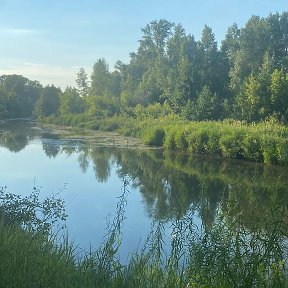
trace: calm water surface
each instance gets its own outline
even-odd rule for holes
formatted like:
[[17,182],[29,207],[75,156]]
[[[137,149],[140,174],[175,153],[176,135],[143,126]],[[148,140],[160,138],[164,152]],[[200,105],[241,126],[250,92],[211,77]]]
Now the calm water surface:
[[129,253],[139,248],[147,236],[153,221],[162,220],[166,233],[166,238],[172,237],[171,220],[185,216],[189,209],[194,209],[194,222],[207,228],[212,225],[217,211],[221,210],[224,214],[228,209],[225,203],[232,198],[237,200],[247,228],[254,226],[253,219],[259,219],[259,214],[265,223],[265,217],[270,217],[270,209],[273,205],[288,206],[288,171],[286,167],[267,166],[239,161],[227,161],[208,157],[164,152],[160,150],[148,150],[115,144],[114,134],[105,134],[102,138],[56,134],[47,129],[39,128],[32,122],[14,120],[0,123],[0,186],[7,186],[9,192],[25,195],[30,193],[34,185],[41,187],[41,195],[45,196],[58,193],[65,201],[66,211],[68,215],[67,226],[70,239],[82,249],[86,250],[91,246],[95,248],[100,244],[104,237],[108,221],[113,219],[120,196],[123,192],[123,182],[128,183],[127,205],[125,211],[126,217],[123,228],[123,240],[121,257],[127,257]]

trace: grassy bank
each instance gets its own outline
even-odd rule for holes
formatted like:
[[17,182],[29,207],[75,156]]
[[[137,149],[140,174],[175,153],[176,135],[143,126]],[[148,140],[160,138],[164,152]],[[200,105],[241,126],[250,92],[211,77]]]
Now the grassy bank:
[[282,124],[272,120],[256,124],[249,124],[242,122],[225,120],[221,122],[211,121],[196,122],[186,121],[170,116],[156,119],[148,118],[135,118],[120,116],[107,119],[96,119],[88,118],[84,115],[67,115],[41,120],[45,123],[78,127],[84,129],[89,129],[109,131],[116,131],[125,135],[130,136],[139,137],[146,144],[158,146],[162,146],[166,149],[176,149],[191,153],[204,154],[208,154],[226,158],[243,159],[267,164],[288,165],[288,128]]
[[[283,241],[283,231],[285,227],[281,217],[276,209],[270,222],[260,228],[254,227],[248,231],[242,223],[241,213],[237,214],[237,201],[231,199],[227,206],[228,212],[224,214],[219,211],[215,223],[211,229],[202,229],[194,225],[194,216],[195,210],[191,209],[182,219],[175,219],[172,224],[171,244],[164,242],[164,226],[162,221],[155,221],[145,244],[141,250],[133,254],[127,264],[123,265],[119,259],[119,251],[121,247],[121,230],[125,216],[125,211],[127,202],[128,182],[124,182],[123,195],[119,199],[116,215],[108,228],[106,239],[98,250],[88,252],[80,258],[76,258],[75,249],[66,238],[62,241],[52,236],[43,224],[43,220],[38,222],[40,229],[32,229],[30,216],[21,225],[10,219],[20,219],[16,217],[8,218],[2,217],[0,224],[0,287],[7,287],[140,287],[187,287],[287,287],[288,281],[286,269],[287,261],[287,249]],[[20,198],[14,203],[14,207],[34,207],[38,211],[47,206],[41,206],[37,199],[32,197],[30,202]],[[7,203],[13,204],[12,198],[6,200],[2,197],[1,207],[7,208]],[[2,215],[19,215],[12,210],[7,214],[2,208]],[[58,206],[59,202],[52,200],[52,211]],[[171,249],[169,253],[163,252],[166,244],[170,245]],[[1,194],[7,196],[9,193]]]

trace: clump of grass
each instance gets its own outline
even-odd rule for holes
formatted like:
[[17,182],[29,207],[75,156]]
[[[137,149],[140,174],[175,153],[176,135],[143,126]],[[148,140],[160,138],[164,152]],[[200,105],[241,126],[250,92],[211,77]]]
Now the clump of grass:
[[53,239],[42,233],[34,233],[24,230],[15,224],[7,225],[2,219],[0,222],[0,253],[1,257],[0,266],[0,287],[21,287],[25,288],[32,287],[81,287],[84,274],[78,273],[82,271],[77,271],[77,263],[74,258],[74,248],[66,242],[57,246]]

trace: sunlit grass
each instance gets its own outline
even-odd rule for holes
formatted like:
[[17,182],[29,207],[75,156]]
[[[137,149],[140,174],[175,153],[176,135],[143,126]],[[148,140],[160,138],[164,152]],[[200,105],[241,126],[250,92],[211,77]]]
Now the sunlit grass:
[[133,118],[126,116],[115,116],[108,119],[90,119],[89,121],[83,116],[68,116],[49,118],[44,121],[50,123],[77,126],[83,128],[110,131],[117,131],[127,136],[139,137],[145,144],[158,146],[162,146],[166,149],[177,149],[191,153],[215,155],[225,158],[243,159],[268,164],[288,165],[288,128],[284,125],[272,119],[257,124],[231,120],[219,121],[204,121],[200,122],[186,121],[182,120],[178,117],[170,115],[156,119],[152,118]]

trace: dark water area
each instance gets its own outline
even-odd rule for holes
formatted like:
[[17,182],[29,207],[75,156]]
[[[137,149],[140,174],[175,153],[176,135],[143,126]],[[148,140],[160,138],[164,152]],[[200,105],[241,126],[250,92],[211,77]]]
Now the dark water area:
[[191,155],[154,149],[142,149],[114,145],[114,135],[108,133],[102,136],[101,143],[110,143],[111,145],[97,145],[97,136],[73,135],[64,135],[45,128],[38,127],[34,122],[16,121],[0,122],[0,186],[6,186],[9,192],[24,195],[29,194],[35,185],[40,188],[43,197],[56,194],[65,200],[66,211],[68,215],[67,228],[70,239],[83,250],[99,246],[107,230],[108,224],[115,215],[119,198],[122,194],[124,183],[128,192],[126,198],[125,217],[122,230],[123,235],[121,257],[127,257],[129,253],[139,249],[147,236],[153,223],[160,221],[164,226],[166,241],[173,237],[173,228],[171,223],[176,219],[181,219],[193,211],[194,224],[205,229],[212,227],[218,214],[222,213],[227,219],[233,218],[233,213],[241,214],[241,218],[247,230],[266,225],[275,216],[274,210],[281,211],[282,220],[288,224],[288,167],[269,166],[241,161],[220,159],[199,155]]

